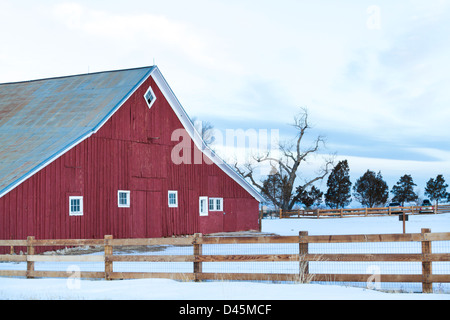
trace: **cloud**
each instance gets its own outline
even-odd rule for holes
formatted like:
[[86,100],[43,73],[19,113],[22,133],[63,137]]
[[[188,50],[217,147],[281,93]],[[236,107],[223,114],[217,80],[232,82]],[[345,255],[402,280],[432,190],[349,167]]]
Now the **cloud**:
[[208,66],[213,66],[217,65],[215,58],[209,52],[208,44],[203,38],[198,30],[186,24],[172,20],[163,15],[146,13],[138,14],[116,14],[105,11],[94,10],[76,3],[65,3],[56,5],[53,9],[53,16],[69,29],[81,32],[86,35],[99,38],[103,41],[106,39],[113,40],[124,45],[132,46],[136,51],[141,48],[161,46],[168,47],[172,50],[181,52],[195,62]]
[[[450,151],[443,150],[432,148],[411,148],[411,151],[426,155],[432,158],[436,161],[441,161],[445,162],[450,163]],[[449,169],[448,167],[447,170]]]
[[80,4],[74,3],[61,3],[63,4],[56,5],[53,9],[53,14],[70,29],[80,29],[82,26],[82,18],[85,13],[84,8]]
[[423,190],[427,181],[431,178],[435,177],[439,174],[443,174],[446,179],[450,179],[448,173],[450,169],[450,162],[449,158],[440,160],[430,161],[399,160],[395,159],[386,159],[351,156],[342,155],[337,157],[337,161],[347,159],[349,164],[351,180],[354,182],[368,170],[376,172],[380,171],[382,174],[384,179],[388,184],[389,188],[392,188],[401,176],[405,174],[410,174],[413,178],[419,189]]
[[[406,14],[400,15],[402,22],[394,24],[388,14],[384,16],[386,22],[378,35],[368,33],[365,41],[355,41],[351,51],[346,56],[341,73],[337,75],[334,84],[329,86],[326,94],[316,99],[325,125],[329,127],[338,122],[337,130],[357,133],[361,135],[376,136],[387,142],[395,142],[414,143],[419,140],[444,140],[450,134],[450,130],[446,122],[450,115],[450,93],[445,88],[450,85],[450,66],[446,60],[450,47],[449,43],[442,40],[449,31],[448,10],[433,14],[412,18],[404,18],[415,9],[409,8]],[[390,13],[389,7],[383,7],[383,13]]]

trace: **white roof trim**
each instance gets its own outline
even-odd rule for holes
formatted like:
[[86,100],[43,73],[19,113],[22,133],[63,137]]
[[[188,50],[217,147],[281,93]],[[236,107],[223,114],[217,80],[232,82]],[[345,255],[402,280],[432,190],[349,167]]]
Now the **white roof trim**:
[[265,200],[256,189],[213,151],[210,148],[203,140],[201,136],[195,128],[194,125],[168,84],[157,67],[152,70],[151,75],[171,107],[199,150],[204,154],[215,164],[227,174],[231,178],[235,181],[248,192],[257,200],[260,202],[266,201]]

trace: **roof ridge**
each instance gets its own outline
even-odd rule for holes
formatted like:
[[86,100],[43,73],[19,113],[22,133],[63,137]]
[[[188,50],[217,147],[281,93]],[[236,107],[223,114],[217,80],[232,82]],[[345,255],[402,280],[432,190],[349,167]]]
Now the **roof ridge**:
[[136,70],[145,69],[150,69],[156,67],[156,65],[151,66],[138,67],[130,68],[113,70],[109,70],[92,72],[77,74],[61,76],[57,76],[53,77],[43,78],[27,80],[16,81],[10,82],[0,83],[0,87],[2,85],[6,85],[17,84],[34,82],[52,80],[63,79],[65,78],[76,77],[94,75],[98,74],[107,73],[119,72]]

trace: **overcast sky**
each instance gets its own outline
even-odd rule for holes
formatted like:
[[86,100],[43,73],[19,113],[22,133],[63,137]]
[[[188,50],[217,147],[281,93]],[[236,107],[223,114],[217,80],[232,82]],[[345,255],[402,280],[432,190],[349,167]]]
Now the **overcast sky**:
[[422,191],[428,178],[441,174],[450,182],[450,1],[437,0],[409,1],[306,1],[292,0],[156,1],[147,0],[107,1],[18,1],[0,0],[0,82],[7,82],[144,66],[157,65],[189,115],[213,123],[217,129],[279,129],[282,138],[293,134],[289,124],[300,107],[307,107],[314,127],[311,137],[321,134],[327,137],[327,148],[324,153],[337,153],[339,159],[348,159],[353,182],[367,170],[381,171],[391,188],[401,175],[410,173]]

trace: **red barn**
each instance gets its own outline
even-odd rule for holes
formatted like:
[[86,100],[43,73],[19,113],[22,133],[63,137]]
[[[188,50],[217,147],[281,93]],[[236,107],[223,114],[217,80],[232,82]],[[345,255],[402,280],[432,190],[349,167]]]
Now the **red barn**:
[[185,111],[156,66],[5,84],[0,84],[0,239],[23,239],[31,235],[38,239],[69,238],[102,238],[107,233],[119,238],[162,237],[176,235],[257,229],[259,202],[263,200],[251,185],[218,157],[204,144]]

